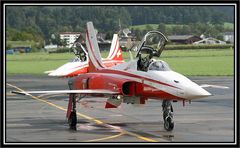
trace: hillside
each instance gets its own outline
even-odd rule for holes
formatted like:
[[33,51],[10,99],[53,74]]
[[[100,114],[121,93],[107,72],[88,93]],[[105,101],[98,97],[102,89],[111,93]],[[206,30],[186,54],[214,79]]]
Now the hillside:
[[87,21],[93,21],[95,26],[101,31],[117,31],[119,27],[119,20],[120,18],[122,27],[127,27],[131,25],[152,24],[157,24],[161,23],[170,24],[175,24],[204,23],[220,24],[221,23],[228,22],[233,23],[233,16],[229,12],[233,11],[233,7],[229,6],[183,6],[73,6],[64,6],[8,6],[6,9],[6,22],[7,28],[13,28],[18,30],[22,30],[31,28],[40,34],[44,36],[44,38],[49,37],[53,33],[64,31],[84,31],[84,26]]

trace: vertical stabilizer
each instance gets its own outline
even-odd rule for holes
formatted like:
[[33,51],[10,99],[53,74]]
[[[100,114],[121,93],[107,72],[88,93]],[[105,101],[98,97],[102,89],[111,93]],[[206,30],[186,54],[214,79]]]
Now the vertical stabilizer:
[[103,63],[102,64],[101,56],[97,40],[96,33],[94,29],[93,24],[92,22],[88,22],[87,24],[86,39],[86,46],[88,51],[89,61],[89,72],[94,72],[105,67]]
[[123,60],[122,57],[122,51],[120,47],[118,34],[114,34],[113,37],[110,49],[109,55],[108,55],[107,59],[114,60]]

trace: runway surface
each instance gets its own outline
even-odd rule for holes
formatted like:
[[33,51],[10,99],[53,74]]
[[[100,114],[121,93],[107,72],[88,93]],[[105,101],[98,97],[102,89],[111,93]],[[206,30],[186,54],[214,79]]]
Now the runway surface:
[[145,106],[138,106],[126,104],[122,104],[118,109],[104,109],[106,98],[89,98],[83,99],[77,104],[78,120],[77,131],[69,130],[66,115],[66,110],[68,102],[68,95],[43,96],[39,95],[31,96],[24,96],[11,94],[10,91],[19,89],[26,90],[47,90],[68,89],[67,84],[67,79],[61,79],[44,76],[18,75],[7,76],[6,95],[6,142],[71,142],[75,143],[84,142],[234,142],[234,102],[233,77],[189,77],[198,84],[207,84],[222,85],[230,87],[230,89],[224,89],[208,88],[206,90],[215,95],[210,97],[189,103],[187,101],[184,108],[181,102],[173,103],[174,111],[174,118],[175,126],[173,131],[169,132],[165,131],[163,125],[161,101],[153,100],[149,100]]

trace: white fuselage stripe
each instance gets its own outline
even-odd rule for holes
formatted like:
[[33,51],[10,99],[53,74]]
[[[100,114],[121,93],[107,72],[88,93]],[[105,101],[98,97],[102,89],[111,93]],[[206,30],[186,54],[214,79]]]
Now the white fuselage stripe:
[[117,42],[114,49],[112,56],[111,55],[110,59],[113,59],[117,54],[119,50],[118,51],[119,47],[119,42]]
[[[126,76],[121,74],[113,74],[103,73],[104,75],[113,76],[120,78],[127,79],[137,82],[142,83],[151,87],[153,87],[159,90],[164,91],[171,94],[175,96],[179,96],[177,94],[178,89],[173,87],[162,84],[161,84],[154,82],[146,80],[145,81],[143,76],[141,80],[141,78],[135,78],[130,76]],[[95,73],[98,74],[100,73]]]
[[107,58],[110,59],[112,58],[112,55],[115,49],[115,46],[117,45],[115,45],[117,41],[117,38],[115,34],[114,35],[112,40],[112,44],[111,45],[109,54]]

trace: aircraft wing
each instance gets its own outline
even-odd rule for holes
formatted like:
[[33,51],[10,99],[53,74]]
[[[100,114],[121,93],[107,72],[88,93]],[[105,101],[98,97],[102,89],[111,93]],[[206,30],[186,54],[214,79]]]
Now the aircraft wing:
[[210,88],[216,88],[225,89],[229,89],[229,87],[225,86],[215,85],[204,84],[200,85],[200,87],[205,88],[209,87]]
[[103,89],[84,89],[82,90],[60,90],[44,91],[12,91],[12,93],[24,95],[35,94],[98,94],[113,95],[119,94],[119,92],[112,91]]
[[54,72],[56,70],[48,70],[50,71],[46,71],[43,73],[48,74]]

